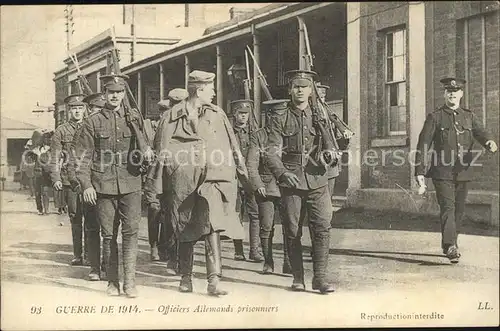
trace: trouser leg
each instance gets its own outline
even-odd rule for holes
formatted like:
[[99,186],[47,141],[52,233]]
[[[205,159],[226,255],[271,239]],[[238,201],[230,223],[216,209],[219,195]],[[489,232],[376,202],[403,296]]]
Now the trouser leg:
[[50,204],[49,193],[51,189],[50,187],[46,186],[44,186],[42,192],[42,200],[43,210],[45,214],[48,214],[50,211]]
[[263,274],[272,273],[274,270],[274,265],[273,254],[272,241],[274,233],[274,218],[275,206],[277,198],[262,198],[260,197],[256,199],[258,206],[258,212],[260,220],[260,237],[264,259]]
[[42,184],[41,179],[40,177],[36,177],[35,180],[35,197],[36,207],[38,211],[39,212],[43,212],[42,195],[43,188]]
[[98,196],[96,209],[98,222],[101,228],[103,259],[107,278],[109,283],[116,285],[119,289],[118,266],[118,252],[117,239],[119,223],[119,215],[117,211],[117,197],[112,195],[103,195],[99,194]]
[[293,290],[301,291],[305,290],[302,251],[301,237],[302,235],[302,223],[303,219],[301,216],[302,210],[305,206],[303,204],[303,197],[306,192],[299,190],[286,188],[282,188],[281,193],[282,193],[283,213],[282,217],[283,225],[285,228],[285,234],[287,237],[287,246],[289,259],[291,264],[292,274],[294,279],[292,286]]
[[122,245],[123,261],[124,281],[123,288],[128,297],[133,297],[137,296],[136,289],[135,278],[138,244],[138,236],[139,224],[141,217],[141,191],[120,195],[118,201],[118,210],[122,223]]
[[151,251],[150,255],[152,261],[158,261],[159,259],[158,249],[159,233],[160,228],[158,220],[158,215],[160,212],[159,206],[153,204],[148,207],[148,235]]
[[458,248],[458,237],[460,230],[465,210],[466,199],[468,194],[468,182],[465,181],[455,182],[455,215],[456,231],[454,243]]
[[259,234],[260,226],[258,206],[256,200],[255,196],[252,194],[245,194],[245,208],[247,212],[249,219],[249,240],[250,248],[249,259],[254,261],[259,262],[263,260],[263,256],[260,252],[260,245]]
[[96,207],[88,204],[82,203],[83,210],[84,216],[84,222],[86,237],[87,239],[86,244],[88,247],[88,257],[90,264],[91,269],[91,273],[100,274],[100,257],[101,253],[100,244],[101,241],[100,236],[100,228],[99,224],[97,220],[97,212]]
[[457,232],[455,218],[456,213],[455,206],[455,184],[453,181],[445,180],[433,180],[436,192],[436,196],[440,209],[440,215],[442,239],[442,247],[444,254],[449,247],[456,244]]
[[[74,258],[80,260],[81,260],[82,256],[82,238],[83,234],[82,223],[82,215],[81,204],[78,198],[78,193],[73,191],[70,187],[64,185],[63,190],[64,194],[68,202],[68,215],[70,220],[71,226],[73,244]],[[77,262],[80,263],[81,261]]]
[[192,276],[194,257],[194,246],[195,242],[179,242],[179,271],[181,275],[181,280],[179,288],[180,292],[192,292]]

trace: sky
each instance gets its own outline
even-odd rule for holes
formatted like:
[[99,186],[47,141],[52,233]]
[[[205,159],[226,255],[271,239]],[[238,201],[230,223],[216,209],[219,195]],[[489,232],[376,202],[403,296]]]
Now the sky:
[[[51,106],[54,102],[54,72],[64,67],[63,61],[66,57],[66,40],[64,10],[66,5],[42,5],[32,6],[24,5],[22,6],[1,6],[0,41],[0,68],[1,72],[0,83],[0,113],[2,117],[8,117],[41,126],[46,125],[53,125],[52,114],[42,115],[33,114],[32,111],[38,102],[42,106]],[[123,5],[73,5],[73,12],[75,32],[73,36],[73,46],[80,44],[114,25],[122,24]],[[166,28],[184,24],[184,4],[161,5],[155,24],[163,24]],[[239,4],[216,4],[210,5],[210,13],[207,17],[207,24],[212,24],[229,19],[228,9]],[[251,4],[252,8],[262,6]],[[168,16],[168,21],[162,18]],[[216,12],[221,15],[212,15]]]

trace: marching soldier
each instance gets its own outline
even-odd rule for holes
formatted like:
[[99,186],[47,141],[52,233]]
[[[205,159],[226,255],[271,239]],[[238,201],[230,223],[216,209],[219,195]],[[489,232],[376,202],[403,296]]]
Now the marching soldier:
[[288,252],[291,264],[293,277],[292,290],[297,291],[305,291],[301,237],[305,211],[308,215],[313,234],[313,266],[314,276],[312,282],[312,289],[325,293],[334,291],[333,285],[327,280],[330,235],[329,231],[332,212],[332,206],[328,189],[328,175],[324,165],[320,164],[309,155],[316,150],[318,138],[328,140],[334,137],[322,137],[321,131],[318,124],[312,120],[319,115],[314,113],[309,104],[309,99],[312,92],[314,77],[318,75],[313,71],[295,70],[285,73],[289,79],[289,91],[291,98],[291,102],[286,109],[277,111],[270,124],[269,140],[269,149],[267,155],[270,170],[278,181],[280,187],[283,206],[283,213],[282,217],[288,239]]
[[[148,206],[148,234],[151,250],[151,261],[168,260],[168,269],[177,270],[177,243],[175,239],[172,227],[164,217],[166,205],[160,203],[165,200],[156,195],[154,188],[146,182],[145,189],[145,195]],[[168,116],[170,109],[176,104],[184,100],[188,97],[188,92],[184,89],[176,88],[169,91],[167,100],[163,100],[158,103],[161,118]],[[155,137],[159,131],[157,126]]]
[[[135,281],[135,273],[137,253],[139,222],[141,218],[141,163],[143,156],[134,145],[139,145],[139,140],[145,141],[142,131],[137,132],[135,128],[143,128],[143,122],[140,113],[135,109],[128,109],[122,102],[125,96],[125,91],[127,75],[107,75],[101,77],[105,91],[105,106],[101,111],[93,114],[86,119],[76,141],[76,156],[81,159],[81,165],[75,172],[82,187],[84,202],[97,206],[97,216],[101,229],[103,240],[103,258],[105,263],[108,281],[107,294],[113,296],[121,295],[118,272],[118,247],[117,242],[118,230],[121,220],[122,230],[122,245],[124,278],[123,291],[129,297],[137,297],[137,291]],[[148,160],[150,156],[148,149],[144,153],[144,158]]]
[[[59,126],[56,130],[52,138],[51,149],[52,153],[51,162],[51,179],[55,190],[59,191],[63,191],[68,205],[68,212],[71,224],[73,243],[74,257],[70,264],[75,265],[82,265],[82,236],[83,232],[82,223],[82,216],[84,219],[85,236],[86,241],[85,250],[89,254],[91,270],[89,274],[89,280],[97,282],[100,278],[100,254],[99,250],[100,244],[99,229],[94,213],[83,205],[82,198],[80,194],[73,189],[70,176],[69,164],[72,158],[74,136],[80,129],[86,108],[84,101],[84,95],[80,94],[75,94],[67,97],[65,101],[71,113],[71,117],[69,121]],[[59,161],[59,155],[63,154],[62,165]]]
[[[425,186],[425,177],[431,177],[435,188],[437,201],[440,207],[441,229],[442,237],[441,248],[451,263],[458,263],[461,255],[459,251],[457,242],[461,221],[464,215],[465,203],[468,191],[468,184],[473,178],[473,148],[474,139],[491,152],[496,152],[497,146],[490,135],[485,130],[473,111],[460,106],[465,80],[456,78],[444,78],[440,80],[444,87],[444,95],[445,103],[435,111],[429,114],[420,133],[415,160],[415,171],[416,179],[420,186]],[[425,170],[428,164],[426,157],[432,145],[434,150],[429,170]]]
[[[259,250],[259,220],[258,207],[254,195],[250,193],[246,193],[241,183],[239,183],[239,189],[237,203],[237,207],[240,213],[240,221],[243,222],[244,214],[246,209],[249,219],[249,238],[250,246],[249,259],[258,262],[262,261],[263,257]],[[253,100],[236,100],[231,102],[231,113],[234,114],[234,123],[233,127],[235,135],[237,139],[242,153],[245,159],[247,158],[250,141],[250,126],[248,122],[250,113],[253,107]],[[233,239],[235,250],[234,259],[242,261],[246,260],[243,249],[243,238]]]
[[[264,258],[263,274],[269,274],[274,272],[274,263],[272,250],[274,231],[274,225],[275,211],[280,209],[280,191],[275,178],[269,169],[265,161],[265,152],[268,145],[268,127],[264,127],[252,132],[250,139],[250,144],[247,156],[247,165],[250,183],[252,187],[258,207],[258,214],[260,222],[260,237]],[[266,110],[266,118],[269,118],[271,112],[278,111],[286,109],[289,100],[272,100],[262,103],[268,107]],[[290,273],[290,266],[286,244],[286,235],[284,235],[284,254],[283,273]]]
[[179,243],[179,259],[181,278],[179,289],[182,292],[192,292],[193,250],[195,242],[203,238],[205,242],[205,253],[208,284],[207,289],[208,294],[213,296],[226,295],[227,291],[221,289],[219,284],[222,273],[220,235],[230,238],[243,235],[244,229],[237,220],[236,208],[237,178],[246,184],[248,176],[244,161],[231,125],[223,110],[211,103],[215,94],[214,89],[215,74],[196,70],[189,74],[188,85],[189,96],[187,100],[176,105],[170,111],[170,116],[164,117],[159,127],[159,131],[154,143],[158,158],[155,167],[151,167],[148,179],[153,181],[157,193],[164,193],[168,207],[168,219],[173,223]]

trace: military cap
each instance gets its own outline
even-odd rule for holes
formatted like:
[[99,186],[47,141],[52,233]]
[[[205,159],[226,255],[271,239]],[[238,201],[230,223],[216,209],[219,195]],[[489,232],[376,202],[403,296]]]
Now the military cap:
[[83,101],[84,102],[92,106],[101,107],[102,109],[105,105],[105,100],[103,95],[101,94],[103,93],[95,93],[90,95],[89,95],[84,98]]
[[126,84],[126,80],[130,78],[126,75],[119,74],[112,74],[108,75],[105,75],[100,77],[101,80],[104,87],[109,90],[114,91],[121,91],[125,90]]
[[159,102],[158,103],[159,110],[162,111],[168,110],[170,107],[170,100],[166,99],[168,100],[162,100]]
[[316,72],[312,71],[304,70],[293,70],[285,72],[285,77],[287,77],[289,83],[295,82],[300,85],[306,86],[312,83],[317,77],[318,76]]
[[440,80],[440,81],[443,85],[445,89],[446,90],[455,91],[459,90],[463,90],[464,87],[466,82],[464,79],[449,77]]
[[269,112],[280,113],[287,109],[288,105],[290,101],[289,99],[276,99],[274,100],[270,100],[262,102],[262,104],[266,107]]
[[233,113],[241,112],[244,113],[248,113],[252,110],[253,106],[253,101],[248,99],[243,99],[239,100],[235,100],[230,103],[231,111]]
[[85,97],[85,95],[80,93],[76,94],[74,94],[67,96],[64,100],[64,104],[65,102],[68,106],[85,105],[84,101],[83,100]]
[[188,93],[187,90],[180,88],[175,88],[171,90],[170,90],[168,94],[168,98],[174,101],[178,102],[184,100],[188,97]]
[[322,89],[326,91],[326,90],[330,89],[330,86],[324,85],[318,82],[316,85],[316,86],[318,89]]
[[208,84],[213,82],[215,78],[215,75],[216,74],[198,70],[194,70],[189,74],[188,79],[188,84]]

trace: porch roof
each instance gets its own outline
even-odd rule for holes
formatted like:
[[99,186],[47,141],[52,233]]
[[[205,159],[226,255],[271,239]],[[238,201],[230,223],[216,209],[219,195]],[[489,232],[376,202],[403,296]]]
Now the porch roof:
[[293,3],[275,4],[260,8],[253,12],[246,14],[251,18],[244,19],[245,16],[222,23],[216,25],[206,30],[210,34],[206,34],[195,40],[184,43],[180,43],[174,47],[145,59],[130,64],[122,69],[123,73],[129,75],[151,66],[179,56],[182,56],[187,54],[210,46],[214,46],[218,43],[252,33],[252,26],[256,29],[262,28],[280,21],[293,18],[299,15],[323,8],[328,6],[335,5],[335,3],[326,3],[319,2],[315,3]]

